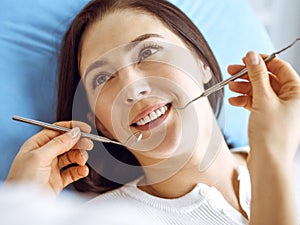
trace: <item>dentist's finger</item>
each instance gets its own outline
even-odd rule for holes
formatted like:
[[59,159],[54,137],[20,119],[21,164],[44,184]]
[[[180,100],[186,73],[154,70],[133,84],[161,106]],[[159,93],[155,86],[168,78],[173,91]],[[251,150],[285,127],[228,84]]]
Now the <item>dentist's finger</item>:
[[72,130],[54,138],[44,145],[38,150],[41,154],[43,154],[45,158],[51,161],[58,156],[68,151],[73,148],[74,145],[79,141],[80,137],[80,128],[76,127],[72,129]]
[[252,97],[243,95],[235,97],[230,97],[228,100],[231,105],[234,106],[239,107],[243,107],[249,110],[251,109],[252,103]]
[[232,91],[237,93],[251,96],[252,94],[252,87],[250,82],[230,82],[229,85],[229,89]]
[[267,68],[261,56],[254,52],[250,51],[250,53],[249,51],[244,59],[244,61],[248,70],[248,76],[252,86],[253,97],[255,98],[258,97],[263,100],[269,98],[267,97],[271,95],[274,93],[270,84],[269,76]]
[[83,166],[77,166],[71,167],[63,171],[61,174],[62,179],[63,183],[63,187],[65,187],[74,182],[80,179],[85,177],[89,174],[89,170],[87,166],[85,165]]
[[[24,152],[31,151],[35,150],[41,147],[47,143],[52,139],[62,134],[62,132],[48,129],[43,129],[43,130],[33,136],[25,142],[20,150],[20,151]],[[83,122],[77,121],[66,121],[62,122],[58,122],[53,124],[61,126],[71,128],[75,125],[80,128],[81,131],[89,133],[91,131],[91,127],[87,124]],[[90,143],[89,146],[91,146]]]
[[63,154],[58,157],[58,168],[61,169],[72,164],[77,164],[82,166],[86,163],[88,159],[88,155],[87,151],[81,150],[71,150]]
[[[245,68],[245,65],[244,65],[232,64],[234,65],[230,65],[227,67],[227,71],[230,75],[234,75],[239,72]],[[247,74],[244,75],[239,78],[240,79],[248,79],[248,78]]]
[[294,70],[290,64],[278,58],[275,58],[268,63],[268,67],[269,71],[273,73],[277,78],[279,82],[283,85],[291,81],[293,81],[300,82],[300,78],[296,71]]

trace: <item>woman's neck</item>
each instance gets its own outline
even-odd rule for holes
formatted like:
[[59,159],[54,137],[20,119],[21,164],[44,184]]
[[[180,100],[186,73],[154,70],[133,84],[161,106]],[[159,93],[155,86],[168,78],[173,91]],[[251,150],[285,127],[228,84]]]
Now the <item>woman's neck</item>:
[[[152,189],[157,191],[156,195],[160,197],[171,198],[176,198],[184,195],[190,191],[199,183],[203,183],[209,186],[213,186],[219,189],[223,189],[225,184],[231,184],[236,177],[234,177],[234,172],[238,165],[236,158],[228,149],[224,144],[219,151],[213,162],[212,161],[208,167],[205,171],[200,171],[201,164],[200,160],[197,156],[191,157],[187,163],[179,169],[176,160],[171,161],[167,164],[168,165],[164,164],[161,169],[156,167],[154,168],[144,168],[145,174],[144,186]],[[177,167],[172,171],[172,166],[169,164],[173,164]],[[141,188],[143,189],[142,183]]]
[[[153,173],[160,173],[159,170],[151,171],[153,170],[145,170],[145,180],[141,182],[139,188],[150,194],[158,197],[171,199],[180,197],[188,193],[199,183],[203,183],[209,186],[212,186],[219,190],[227,201],[235,208],[245,215],[240,206],[238,198],[239,188],[239,184],[237,180],[238,175],[236,170],[239,165],[246,165],[246,161],[244,157],[238,154],[232,154],[224,142],[214,160],[205,171],[199,171],[199,162],[197,157],[192,157],[187,164],[167,179],[158,182],[154,182]],[[165,171],[163,168],[161,172]]]

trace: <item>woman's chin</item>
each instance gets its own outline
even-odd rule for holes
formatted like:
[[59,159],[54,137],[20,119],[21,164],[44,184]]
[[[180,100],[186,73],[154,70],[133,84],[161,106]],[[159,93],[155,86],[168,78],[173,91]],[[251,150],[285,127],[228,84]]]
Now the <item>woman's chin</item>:
[[168,137],[168,135],[166,135],[164,139],[158,144],[153,148],[149,149],[148,147],[148,151],[144,152],[144,151],[139,153],[142,154],[148,158],[152,158],[158,160],[164,160],[170,158],[172,158],[180,154],[181,154],[180,151],[182,148],[180,135],[174,135],[174,132],[172,136],[173,137]]

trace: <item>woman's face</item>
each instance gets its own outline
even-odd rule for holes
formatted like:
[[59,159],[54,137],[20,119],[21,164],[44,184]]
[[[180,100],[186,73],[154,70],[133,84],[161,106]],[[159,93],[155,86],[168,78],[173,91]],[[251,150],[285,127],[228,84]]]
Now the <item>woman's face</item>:
[[82,41],[82,48],[80,62],[80,70],[91,108],[95,116],[95,123],[97,127],[104,135],[124,143],[128,137],[137,131],[143,133],[143,139],[130,149],[135,155],[159,159],[181,154],[192,149],[193,143],[200,141],[206,147],[211,131],[211,110],[207,99],[203,99],[183,110],[178,110],[177,107],[181,107],[191,99],[199,95],[203,90],[203,83],[209,79],[210,71],[205,70],[200,60],[195,57],[179,37],[172,32],[162,23],[157,19],[147,14],[131,10],[125,10],[108,14],[91,26],[85,31]]

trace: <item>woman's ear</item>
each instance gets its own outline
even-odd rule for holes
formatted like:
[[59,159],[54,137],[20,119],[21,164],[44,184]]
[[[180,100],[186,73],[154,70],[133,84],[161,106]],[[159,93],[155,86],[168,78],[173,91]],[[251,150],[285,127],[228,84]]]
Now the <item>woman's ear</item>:
[[87,114],[87,118],[90,123],[91,124],[97,127],[95,128],[100,131],[104,136],[110,139],[114,139],[114,138],[111,134],[99,120],[93,113],[89,112]]
[[201,61],[199,63],[201,71],[202,71],[203,77],[202,75],[202,80],[204,84],[208,83],[212,78],[213,74],[209,66],[205,64]]

